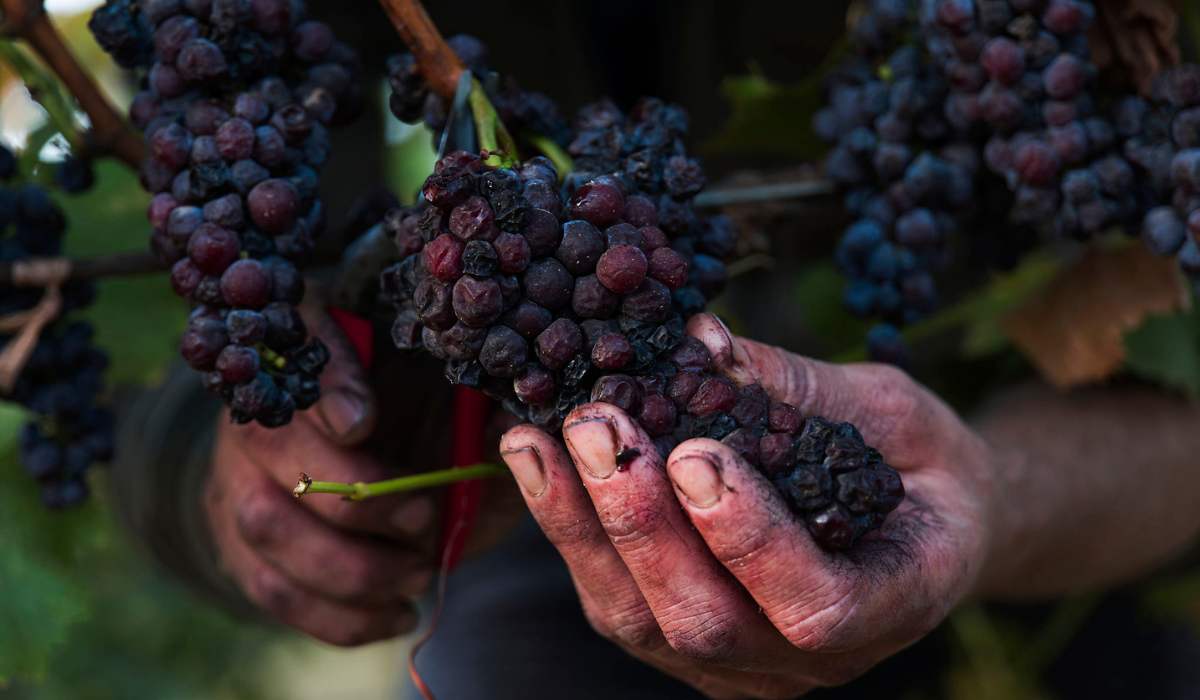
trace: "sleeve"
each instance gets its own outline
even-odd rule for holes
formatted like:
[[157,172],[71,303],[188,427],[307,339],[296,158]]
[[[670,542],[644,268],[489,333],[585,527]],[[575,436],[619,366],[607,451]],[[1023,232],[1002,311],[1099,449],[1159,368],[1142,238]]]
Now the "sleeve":
[[117,455],[108,474],[108,491],[115,517],[135,542],[164,571],[197,596],[239,617],[263,619],[232,581],[221,574],[203,513],[202,498],[204,483],[209,473],[216,425],[222,404],[204,392],[195,372],[183,365],[173,366],[161,387],[153,390],[130,390],[119,394],[116,431]]

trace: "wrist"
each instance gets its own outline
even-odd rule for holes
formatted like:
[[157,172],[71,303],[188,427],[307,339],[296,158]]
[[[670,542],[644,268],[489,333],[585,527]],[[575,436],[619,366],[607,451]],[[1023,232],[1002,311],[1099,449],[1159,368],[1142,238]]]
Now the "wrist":
[[1035,547],[1033,538],[1037,529],[1028,523],[1032,514],[1026,503],[1022,503],[1017,486],[1019,475],[1027,470],[1028,456],[1014,449],[999,447],[983,440],[985,454],[983,463],[987,478],[982,490],[983,510],[985,517],[985,533],[981,568],[968,594],[969,600],[1003,595],[1011,591],[1011,584]]

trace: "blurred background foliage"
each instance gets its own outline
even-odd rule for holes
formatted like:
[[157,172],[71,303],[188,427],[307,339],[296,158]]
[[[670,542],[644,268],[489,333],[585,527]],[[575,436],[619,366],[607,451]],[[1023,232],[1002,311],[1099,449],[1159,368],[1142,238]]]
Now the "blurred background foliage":
[[[21,411],[0,403],[0,700],[211,698],[232,700],[389,697],[401,665],[404,641],[353,651],[333,650],[286,631],[239,623],[197,602],[148,565],[122,535],[104,501],[102,484],[95,484],[98,496],[82,509],[67,513],[47,513],[15,460],[15,434],[24,418]],[[795,205],[788,222],[765,234],[771,241],[772,274],[742,275],[718,308],[737,330],[818,356],[857,360],[865,327],[837,303],[844,280],[827,260],[841,222],[828,202]],[[945,638],[947,671],[929,688],[909,697],[959,700],[1056,697],[1044,681],[1070,641],[1094,624],[1094,612],[1108,604],[1102,596],[1082,595],[1022,616],[973,605],[959,610],[938,634]],[[1032,373],[1000,328],[1001,317],[1027,300],[1060,270],[1060,263],[1053,255],[1031,255],[1014,270],[984,280],[972,274],[965,292],[942,313],[907,330],[921,360],[914,372],[959,409],[969,409],[990,391]],[[820,102],[820,53],[839,30],[846,3],[832,3],[808,36],[825,36],[824,43],[802,44],[816,70],[775,82],[765,73],[786,44],[782,38],[762,42],[769,67],[722,54],[723,65],[749,65],[744,74],[726,77],[719,91],[726,104],[718,110],[694,110],[701,134],[713,134],[703,149],[718,174],[732,163],[795,163],[817,159],[823,153],[806,124]],[[126,387],[155,386],[172,360],[187,315],[161,275],[102,281],[98,303],[86,311],[111,358],[110,383]],[[145,196],[133,175],[117,163],[97,163],[97,186],[85,195],[61,200],[70,221],[67,250],[76,256],[140,249],[146,245]],[[1125,337],[1127,371],[1195,398],[1200,395],[1200,310],[1191,309],[1149,319]],[[1123,609],[1150,623],[1200,631],[1200,573],[1183,567],[1119,594]],[[358,138],[369,143],[372,128],[384,128],[387,149],[380,172],[408,202],[433,162],[427,132],[377,117]],[[79,56],[119,104],[128,100],[130,86],[105,58],[86,31],[87,7],[65,0],[55,18]],[[18,145],[45,120],[16,77],[0,69],[0,138]],[[683,99],[706,89],[715,103],[710,62],[694,70],[670,98]],[[609,87],[570,82],[563,107]],[[469,24],[487,21],[486,15],[462,14],[463,28],[487,36]],[[752,1],[745,14],[770,12],[770,3]],[[699,15],[715,7],[706,0],[688,8]],[[763,35],[794,26],[782,21]],[[357,156],[344,153],[335,157],[352,163]],[[665,41],[663,52],[680,48]]]

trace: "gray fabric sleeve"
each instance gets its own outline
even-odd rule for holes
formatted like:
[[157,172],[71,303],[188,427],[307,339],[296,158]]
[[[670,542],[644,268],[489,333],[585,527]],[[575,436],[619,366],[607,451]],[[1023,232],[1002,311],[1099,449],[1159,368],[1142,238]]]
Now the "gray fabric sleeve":
[[232,581],[220,574],[202,508],[203,485],[209,473],[216,422],[222,403],[204,393],[197,373],[184,365],[173,366],[162,386],[153,390],[129,390],[118,393],[117,454],[108,476],[108,492],[116,518],[147,555],[171,576],[197,596],[240,617],[261,617]]

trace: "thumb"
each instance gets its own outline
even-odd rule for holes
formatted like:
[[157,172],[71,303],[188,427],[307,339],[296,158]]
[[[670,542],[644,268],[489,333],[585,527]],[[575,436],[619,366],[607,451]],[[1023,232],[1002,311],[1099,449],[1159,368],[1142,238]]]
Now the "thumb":
[[317,429],[335,444],[346,446],[357,445],[370,436],[376,426],[377,412],[375,396],[369,385],[366,372],[351,342],[317,300],[306,298],[300,310],[313,335],[321,339],[329,347],[331,358],[320,377],[322,397],[309,411],[301,412]]
[[808,416],[817,415],[834,420],[860,421],[864,402],[857,399],[859,383],[848,369],[795,354],[774,346],[767,345],[733,335],[725,324],[712,313],[703,313],[690,318],[686,327],[687,334],[703,342],[713,355],[715,371],[727,377],[740,387],[756,383],[762,386],[773,400],[791,404]]

